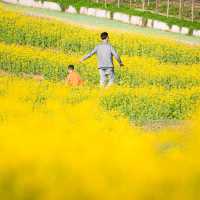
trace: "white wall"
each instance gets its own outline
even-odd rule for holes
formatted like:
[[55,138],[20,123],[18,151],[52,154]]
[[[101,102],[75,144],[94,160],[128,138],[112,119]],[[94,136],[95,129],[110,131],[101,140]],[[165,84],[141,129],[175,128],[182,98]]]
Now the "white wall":
[[181,29],[181,33],[184,34],[188,34],[189,32],[189,28],[185,27],[182,27]]
[[142,26],[143,23],[141,22],[143,21],[142,18],[143,17],[137,16],[131,16],[130,21],[131,24],[139,26]]
[[20,5],[28,6],[33,7],[35,3],[35,1],[33,0],[20,0],[18,1]]
[[46,9],[52,10],[61,11],[61,9],[59,5],[59,4],[52,2],[44,1],[43,6],[42,7]]
[[96,9],[96,17],[105,18],[107,18],[107,11],[102,9]]
[[147,22],[147,27],[152,28],[153,26],[153,20],[152,19],[148,19]]
[[86,13],[90,16],[96,16],[96,9],[94,8],[88,8],[88,13]]
[[115,12],[113,15],[113,19],[119,21],[126,23],[130,23],[130,16],[126,14],[118,12]]
[[155,20],[153,22],[153,28],[166,31],[169,31],[169,27],[167,23]]
[[84,7],[81,7],[80,10],[80,14],[82,14],[87,15],[88,11],[88,8]]
[[200,30],[194,30],[193,32],[193,36],[199,36],[200,38]]
[[72,6],[69,6],[65,11],[65,12],[73,14],[76,14],[77,12],[76,8]]
[[42,2],[40,1],[35,1],[33,5],[34,8],[43,8]]
[[17,4],[18,3],[17,0],[1,0],[4,2],[13,4]]
[[176,25],[172,25],[171,30],[171,32],[178,33],[180,33],[180,27]]
[[95,16],[100,18],[104,18],[111,19],[111,12],[103,9],[97,9],[93,8],[81,7],[80,10],[80,14],[88,15],[91,16]]

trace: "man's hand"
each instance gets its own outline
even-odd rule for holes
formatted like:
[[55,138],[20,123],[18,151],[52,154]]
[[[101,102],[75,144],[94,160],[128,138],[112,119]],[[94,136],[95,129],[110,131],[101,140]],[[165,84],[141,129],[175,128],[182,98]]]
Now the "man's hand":
[[83,63],[84,59],[82,58],[79,62],[80,64]]

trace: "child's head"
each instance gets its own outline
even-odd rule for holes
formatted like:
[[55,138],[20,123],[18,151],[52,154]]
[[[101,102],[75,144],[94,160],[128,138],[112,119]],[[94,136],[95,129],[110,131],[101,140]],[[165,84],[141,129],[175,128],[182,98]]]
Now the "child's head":
[[106,32],[102,32],[100,37],[101,37],[102,40],[108,40],[109,38],[108,33]]
[[74,70],[74,65],[68,65],[68,73],[72,73]]

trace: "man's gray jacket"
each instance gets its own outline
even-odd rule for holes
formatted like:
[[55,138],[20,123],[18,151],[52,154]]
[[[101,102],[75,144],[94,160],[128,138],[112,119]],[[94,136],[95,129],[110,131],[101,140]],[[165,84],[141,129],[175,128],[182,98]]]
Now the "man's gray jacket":
[[87,59],[92,56],[92,55],[97,54],[98,61],[98,65],[99,69],[113,68],[114,67],[113,62],[113,56],[114,56],[116,60],[117,60],[119,64],[122,64],[122,62],[119,56],[115,50],[107,41],[103,41],[102,43],[98,45],[88,54],[84,57],[83,57],[82,61],[86,60]]

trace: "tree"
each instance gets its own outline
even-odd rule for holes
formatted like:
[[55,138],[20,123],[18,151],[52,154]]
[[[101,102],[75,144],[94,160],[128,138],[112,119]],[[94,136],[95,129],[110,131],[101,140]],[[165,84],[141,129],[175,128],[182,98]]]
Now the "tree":
[[167,18],[169,15],[169,10],[170,4],[170,0],[167,0]]
[[120,0],[118,0],[118,9],[120,6]]
[[144,11],[145,7],[145,0],[143,0],[142,3],[142,8]]
[[191,11],[192,21],[194,21],[194,10],[195,4],[194,6],[195,2],[196,1],[192,0],[192,7]]
[[183,17],[182,16],[182,0],[179,0],[179,18]]
[[160,0],[156,0],[156,11],[158,11],[160,2]]

